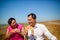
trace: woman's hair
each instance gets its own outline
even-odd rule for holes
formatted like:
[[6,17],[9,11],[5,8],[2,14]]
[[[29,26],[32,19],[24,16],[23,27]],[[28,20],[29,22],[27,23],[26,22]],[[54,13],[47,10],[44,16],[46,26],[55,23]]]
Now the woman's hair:
[[13,18],[9,18],[8,20],[8,24],[11,25],[12,20],[16,20]]
[[33,19],[36,19],[36,14],[32,13],[31,12],[28,16],[28,17],[31,16],[32,16]]

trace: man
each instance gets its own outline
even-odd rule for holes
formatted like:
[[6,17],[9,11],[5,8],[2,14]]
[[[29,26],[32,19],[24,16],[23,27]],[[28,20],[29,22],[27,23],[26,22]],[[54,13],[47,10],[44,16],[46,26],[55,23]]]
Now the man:
[[28,15],[28,23],[29,25],[24,29],[28,30],[28,40],[44,40],[43,36],[45,35],[45,37],[46,35],[49,40],[57,40],[57,38],[50,33],[44,24],[40,24],[36,23],[36,15],[33,13],[32,13]]

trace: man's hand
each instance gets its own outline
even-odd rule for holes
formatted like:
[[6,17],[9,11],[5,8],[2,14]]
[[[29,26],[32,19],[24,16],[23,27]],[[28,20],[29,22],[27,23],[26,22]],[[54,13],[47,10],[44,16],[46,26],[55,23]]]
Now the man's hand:
[[34,29],[31,30],[32,36],[34,36]]

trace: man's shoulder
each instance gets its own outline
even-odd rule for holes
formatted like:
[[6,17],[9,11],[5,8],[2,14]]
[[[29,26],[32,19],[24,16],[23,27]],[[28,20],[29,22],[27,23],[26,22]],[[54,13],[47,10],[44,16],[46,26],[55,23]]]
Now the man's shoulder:
[[44,26],[46,25],[42,24],[36,23],[36,26]]
[[46,26],[43,24],[36,23],[35,27],[36,26],[40,28],[42,28]]

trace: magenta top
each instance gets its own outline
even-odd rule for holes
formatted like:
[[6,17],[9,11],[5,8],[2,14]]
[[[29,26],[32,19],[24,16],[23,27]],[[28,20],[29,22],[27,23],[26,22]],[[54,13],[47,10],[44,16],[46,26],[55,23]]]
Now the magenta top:
[[[8,39],[11,40],[24,40],[24,37],[16,32]],[[20,31],[22,30],[22,25],[20,24],[18,24],[17,28],[21,30]],[[9,34],[9,32],[13,29],[12,28],[10,25],[7,30]]]

